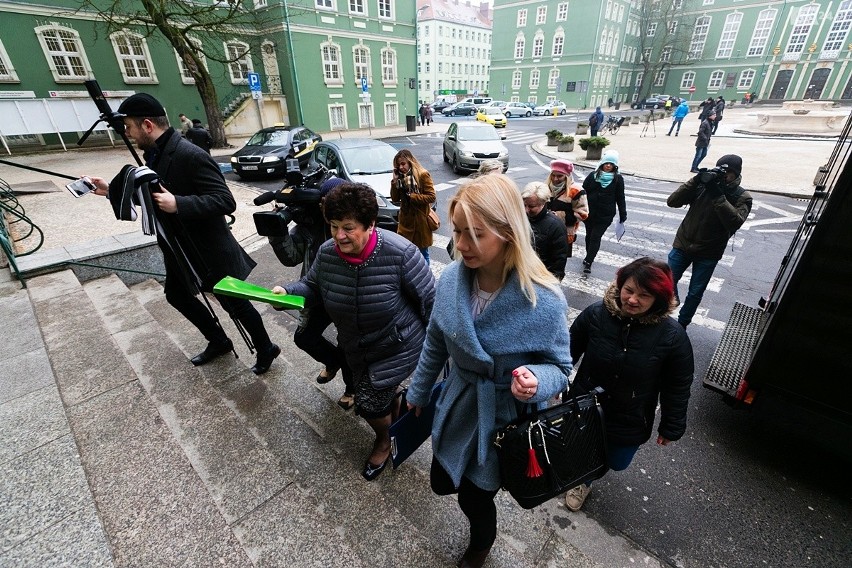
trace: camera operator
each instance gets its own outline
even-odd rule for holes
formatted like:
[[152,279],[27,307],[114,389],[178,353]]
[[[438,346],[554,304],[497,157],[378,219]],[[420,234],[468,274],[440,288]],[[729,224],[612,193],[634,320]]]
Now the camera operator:
[[[333,344],[323,337],[323,333],[330,324],[331,320],[323,304],[301,310],[299,324],[294,336],[294,344],[318,362],[325,366],[316,378],[317,383],[324,384],[332,380],[338,371],[342,370],[345,391],[337,404],[347,411],[354,406],[354,395],[352,373],[346,362],[344,351],[337,345]],[[313,205],[302,206],[298,209],[288,208],[294,212],[295,227],[281,236],[269,236],[268,240],[278,260],[285,266],[293,267],[302,264],[300,276],[304,276],[310,268],[321,245],[330,238],[329,226],[325,221],[321,207],[321,201]],[[324,181],[320,187],[320,200],[333,188],[346,181],[335,177]]]
[[752,205],[752,196],[741,187],[742,158],[732,154],[723,156],[718,160],[714,169],[710,170],[703,169],[671,194],[667,201],[668,207],[679,208],[689,204],[689,208],[679,227],[671,250],[668,256],[668,263],[672,270],[677,298],[677,284],[687,267],[692,264],[692,272],[687,295],[679,311],[678,322],[685,328],[691,322],[717,264],[723,255],[727,242],[748,218]]
[[[157,232],[157,240],[163,254],[166,273],[164,288],[167,301],[200,331],[209,343],[204,351],[191,358],[193,366],[203,365],[233,350],[233,344],[207,307],[196,297],[197,291],[185,278],[182,257],[193,271],[201,277],[203,290],[210,293],[214,285],[225,276],[245,279],[256,265],[255,261],[244,251],[226,225],[225,216],[235,211],[236,203],[216,162],[204,151],[187,140],[169,124],[164,108],[158,100],[146,93],[137,93],[124,100],[118,108],[118,116],[122,117],[127,134],[144,153],[145,164],[159,176],[159,188],[151,194],[157,220],[171,229],[163,233]],[[230,315],[243,326],[257,349],[257,361],[251,370],[256,374],[266,373],[281,349],[271,341],[259,313],[248,300],[216,295],[217,300]],[[111,201],[120,200],[126,167],[110,184],[103,178],[89,176],[96,188],[94,193],[111,197]]]

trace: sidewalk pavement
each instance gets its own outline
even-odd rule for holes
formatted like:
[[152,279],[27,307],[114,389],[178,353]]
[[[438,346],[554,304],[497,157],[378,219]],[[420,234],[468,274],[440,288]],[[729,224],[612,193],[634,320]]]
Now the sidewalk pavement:
[[[818,139],[803,137],[759,137],[737,134],[734,130],[755,121],[758,108],[734,108],[726,111],[717,133],[711,141],[709,154],[701,166],[712,167],[723,154],[736,153],[744,159],[743,186],[750,191],[781,194],[805,198],[811,196],[813,179],[819,167],[826,163],[836,144],[836,139]],[[0,177],[14,189],[48,188],[48,193],[25,193],[18,198],[29,217],[45,232],[44,250],[84,243],[98,237],[139,231],[137,224],[117,221],[107,200],[88,196],[75,200],[62,188],[67,180],[0,164]],[[621,172],[625,174],[681,183],[689,179],[698,122],[694,112],[685,117],[680,136],[666,136],[671,119],[659,119],[643,133],[643,123],[623,127],[611,139],[610,149],[619,151]],[[132,159],[125,147],[79,149],[23,155],[3,156],[10,161],[71,175],[94,175],[110,178]],[[584,120],[586,111],[573,111],[564,117],[528,122],[540,126],[541,140],[532,143],[533,151],[546,158],[543,163],[555,158],[569,159],[582,166],[596,167],[598,162],[585,160],[585,154],[575,141],[575,152],[557,152],[555,147],[547,147],[544,132],[553,128],[568,130],[569,119],[576,115]],[[258,191],[240,182],[228,181],[238,203],[234,233],[238,240],[245,242],[256,238],[251,214],[259,209],[251,203]],[[416,132],[407,132],[404,125],[400,126],[322,133],[325,139],[356,137],[382,138],[444,133],[450,121],[442,118],[428,126],[417,126]],[[224,164],[235,148],[213,150],[213,156]],[[236,149],[245,143],[245,139],[228,140]],[[512,119],[507,129],[511,139]]]

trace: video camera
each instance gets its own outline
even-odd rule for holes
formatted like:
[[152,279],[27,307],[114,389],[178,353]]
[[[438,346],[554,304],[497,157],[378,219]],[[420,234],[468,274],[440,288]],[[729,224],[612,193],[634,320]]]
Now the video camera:
[[288,224],[293,221],[300,225],[309,226],[324,222],[320,204],[322,197],[319,187],[333,174],[322,165],[307,174],[302,174],[298,160],[289,157],[286,161],[286,176],[287,184],[280,190],[259,195],[254,201],[254,205],[263,205],[274,201],[285,206],[272,211],[256,212],[253,216],[258,235],[270,237],[282,237],[288,235]]

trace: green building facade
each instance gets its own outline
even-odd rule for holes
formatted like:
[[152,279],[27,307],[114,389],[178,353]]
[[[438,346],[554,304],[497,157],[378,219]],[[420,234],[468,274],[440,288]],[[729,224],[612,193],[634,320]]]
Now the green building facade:
[[[306,125],[317,131],[353,129],[404,123],[406,114],[417,114],[414,2],[391,0],[243,0],[240,9],[256,15],[258,26],[234,26],[192,36],[212,56],[204,61],[216,88],[219,107],[229,125],[241,113],[266,126],[276,114],[259,112],[267,103],[281,110],[278,114],[283,122]],[[94,12],[80,10],[78,1],[46,1],[40,3],[0,0],[0,101],[88,98],[82,81],[96,78],[107,95],[119,100],[135,92],[149,92],[163,102],[174,125],[179,113],[204,119],[204,110],[194,81],[175,51],[158,30],[148,35],[133,25],[111,34]],[[263,96],[257,105],[252,101],[247,79],[250,71],[260,75]],[[228,3],[184,2],[188,5],[220,5]],[[366,93],[361,78],[366,78]]]
[[849,29],[852,24],[852,0],[789,0],[775,1],[743,0],[649,0],[529,1],[495,0],[491,74],[491,88],[506,84],[512,100],[539,102],[557,99],[579,108],[606,106],[610,101],[628,103],[657,92],[695,100],[719,96],[738,101],[753,93],[758,100],[824,99],[840,101],[852,99],[852,70],[849,65],[852,51]]

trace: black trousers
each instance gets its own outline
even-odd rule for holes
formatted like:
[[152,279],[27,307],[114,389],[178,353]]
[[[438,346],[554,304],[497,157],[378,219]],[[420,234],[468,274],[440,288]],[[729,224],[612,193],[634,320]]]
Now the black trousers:
[[[222,329],[218,327],[206,306],[198,297],[193,295],[180,283],[167,276],[166,282],[164,287],[167,301],[200,331],[209,342],[223,342],[228,338]],[[259,352],[265,351],[271,348],[272,343],[263,323],[261,316],[252,304],[247,300],[213,294],[217,300],[229,315],[241,323]]]
[[430,482],[433,492],[438,495],[448,495],[457,493],[459,506],[470,522],[470,548],[475,551],[482,551],[490,548],[496,539],[497,531],[495,497],[498,490],[488,491],[480,488],[463,476],[459,487],[455,488],[450,476],[437,460],[433,457],[430,474]]
[[332,322],[323,304],[318,304],[317,306],[309,308],[308,313],[294,334],[294,344],[315,360],[323,365],[328,369],[341,369],[347,394],[354,394],[353,387],[354,383],[352,372],[347,363],[343,349],[327,340],[322,334]]
[[585,243],[586,249],[586,255],[584,261],[589,264],[593,263],[597,254],[600,250],[602,238],[608,228],[612,223],[612,219],[608,220],[594,220],[590,222],[588,219],[585,223],[586,235]]

